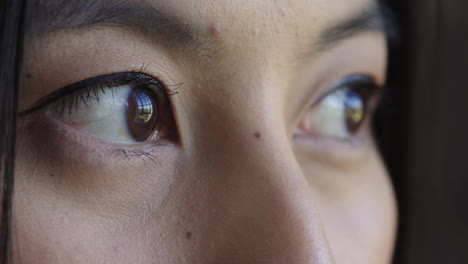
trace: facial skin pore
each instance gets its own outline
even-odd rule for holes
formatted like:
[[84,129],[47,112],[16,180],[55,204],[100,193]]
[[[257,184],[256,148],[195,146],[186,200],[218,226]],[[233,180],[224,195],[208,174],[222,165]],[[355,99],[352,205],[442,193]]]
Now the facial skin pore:
[[297,129],[313,104],[341,80],[354,74],[366,74],[379,85],[384,85],[386,66],[386,38],[377,26],[360,26],[355,17],[370,19],[375,3],[369,0],[148,0],[144,1],[128,0],[123,2],[149,6],[164,17],[151,20],[133,19],[107,20],[94,24],[82,18],[66,26],[49,22],[50,27],[28,36],[20,104],[20,113],[55,90],[85,79],[117,73],[140,71],[156,78],[175,93],[169,96],[177,137],[124,145],[107,142],[66,125],[52,116],[43,108],[20,118],[15,188],[14,231],[14,263],[316,263],[390,263],[394,240],[396,212],[391,185],[373,141],[368,121],[357,135],[344,139],[328,135],[323,128],[312,135],[302,136]]

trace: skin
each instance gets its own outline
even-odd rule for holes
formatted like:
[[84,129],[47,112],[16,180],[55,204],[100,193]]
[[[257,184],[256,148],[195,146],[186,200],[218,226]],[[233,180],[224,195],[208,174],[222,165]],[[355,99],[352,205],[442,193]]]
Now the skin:
[[[14,230],[14,263],[361,263],[389,263],[392,255],[396,220],[394,197],[388,177],[372,139],[369,122],[365,123],[358,139],[340,140],[327,135],[301,137],[294,133],[312,103],[328,91],[333,84],[352,74],[363,73],[371,75],[379,85],[385,81],[386,43],[381,32],[365,32],[349,38],[322,52],[309,52],[312,43],[323,29],[341,18],[349,17],[370,4],[368,0],[319,0],[269,1],[265,0],[169,1],[150,0],[149,3],[160,6],[198,28],[201,35],[208,40],[209,49],[172,49],[140,32],[105,26],[64,30],[32,37],[26,49],[20,110],[26,109],[36,101],[57,89],[80,80],[109,73],[139,70],[144,64],[146,73],[158,77],[168,85],[181,84],[176,95],[170,97],[179,138],[175,140],[164,139],[125,147],[130,156],[117,151],[114,144],[89,136],[59,122],[42,111],[20,118],[16,175]],[[142,149],[156,158],[133,154]]]

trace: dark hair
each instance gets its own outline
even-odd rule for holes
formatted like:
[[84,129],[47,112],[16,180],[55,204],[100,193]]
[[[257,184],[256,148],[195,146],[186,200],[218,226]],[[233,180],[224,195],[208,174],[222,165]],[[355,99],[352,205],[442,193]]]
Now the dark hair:
[[0,3],[0,101],[0,172],[1,182],[0,233],[0,263],[7,263],[11,261],[11,228],[14,165],[16,127],[17,105],[19,79],[21,67],[23,43],[23,27],[25,0],[2,0]]

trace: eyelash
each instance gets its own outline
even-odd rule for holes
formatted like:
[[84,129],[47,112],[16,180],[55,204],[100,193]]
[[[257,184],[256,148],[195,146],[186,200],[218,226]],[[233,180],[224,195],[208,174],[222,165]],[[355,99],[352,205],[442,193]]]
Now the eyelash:
[[105,75],[103,75],[80,81],[62,88],[41,99],[29,108],[19,114],[20,117],[28,115],[41,110],[55,103],[57,103],[56,107],[62,111],[66,109],[71,112],[75,108],[81,103],[86,105],[91,99],[99,101],[99,93],[104,93],[112,91],[112,87],[116,87],[124,85],[140,86],[149,88],[155,92],[164,95],[171,96],[177,94],[177,86],[172,89],[167,88],[156,78],[150,76],[140,71],[136,71],[134,72],[116,73]]
[[[317,111],[313,109],[319,108],[324,101],[329,97],[341,91],[349,90],[360,96],[363,104],[363,118],[359,123],[355,130],[349,130],[349,137],[333,136],[321,135],[322,140],[332,143],[338,141],[341,143],[347,143],[353,145],[362,143],[362,141],[365,137],[362,132],[368,125],[369,120],[372,119],[372,115],[376,108],[378,103],[380,100],[383,87],[377,84],[373,78],[364,74],[354,74],[343,79],[334,85],[333,88],[322,95],[317,99],[308,107],[309,111]],[[316,131],[311,131],[310,136],[317,137]],[[348,123],[344,126],[349,129]],[[301,136],[302,131],[297,135]]]
[[362,74],[355,74],[357,75],[352,75],[345,78],[340,82],[334,85],[334,88],[330,90],[318,98],[312,105],[312,107],[319,104],[323,99],[332,94],[340,90],[346,89],[348,87],[354,89],[358,89],[364,92],[365,99],[371,99],[374,97],[379,97],[383,88],[376,84],[372,77]]

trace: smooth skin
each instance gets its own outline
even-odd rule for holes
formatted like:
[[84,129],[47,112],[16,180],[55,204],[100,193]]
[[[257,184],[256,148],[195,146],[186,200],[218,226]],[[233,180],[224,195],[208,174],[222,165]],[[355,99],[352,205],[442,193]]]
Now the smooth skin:
[[157,77],[168,86],[177,88],[177,94],[169,96],[178,135],[176,140],[166,139],[123,146],[104,141],[63,124],[43,111],[21,117],[18,138],[14,219],[14,263],[296,263],[321,263],[365,264],[390,263],[395,235],[396,215],[394,196],[389,179],[372,138],[370,122],[366,122],[357,138],[344,140],[322,133],[306,136],[295,133],[311,104],[327,92],[335,83],[352,74],[367,74],[383,86],[386,69],[386,44],[384,34],[378,30],[367,30],[340,40],[325,48],[318,48],[317,40],[324,30],[371,7],[374,3],[369,0],[147,0],[148,4],[182,21],[196,32],[198,44],[169,45],[161,33],[103,24],[54,30],[30,35],[27,40],[20,111],[28,108],[37,100],[66,85],[99,75],[140,70]]

